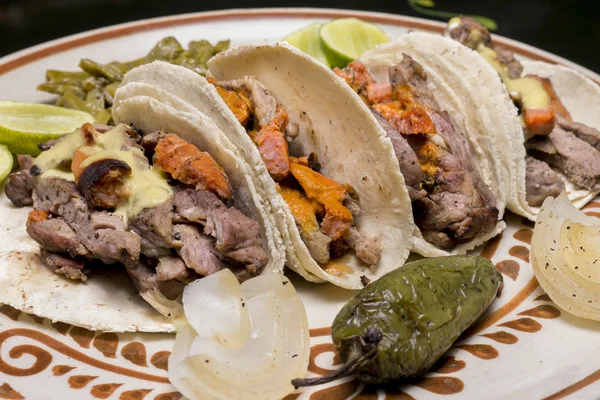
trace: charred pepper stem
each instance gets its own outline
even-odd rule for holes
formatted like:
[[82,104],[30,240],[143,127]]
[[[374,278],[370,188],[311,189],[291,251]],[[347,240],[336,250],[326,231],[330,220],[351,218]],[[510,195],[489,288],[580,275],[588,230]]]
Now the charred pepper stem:
[[321,377],[305,379],[295,379],[291,381],[295,388],[302,387],[313,386],[328,383],[347,376],[353,375],[365,364],[372,361],[376,356],[378,351],[377,346],[382,337],[382,333],[377,329],[370,329],[363,337],[357,336],[350,338],[346,341],[348,344],[344,351],[346,360],[343,366],[335,371]]

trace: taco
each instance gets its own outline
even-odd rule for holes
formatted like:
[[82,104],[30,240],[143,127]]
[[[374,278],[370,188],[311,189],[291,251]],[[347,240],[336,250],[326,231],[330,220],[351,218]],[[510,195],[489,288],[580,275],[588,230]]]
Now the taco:
[[18,156],[21,170],[10,175],[5,191],[9,200],[20,208],[14,209],[5,201],[0,210],[11,223],[11,229],[2,233],[3,256],[0,260],[4,271],[0,284],[0,302],[39,316],[95,330],[160,332],[174,330],[170,321],[143,301],[142,297],[168,316],[170,300],[180,295],[185,284],[228,267],[241,281],[263,273],[282,272],[285,256],[282,240],[249,175],[250,166],[235,154],[233,145],[208,118],[184,104],[174,108],[151,96],[137,96],[114,102],[113,117],[118,124],[114,127],[86,125],[57,141],[44,144],[42,153],[36,158]]
[[134,92],[158,88],[188,103],[207,116],[236,144],[241,157],[254,167],[254,175],[269,199],[287,249],[287,265],[305,278],[312,281],[328,281],[346,288],[356,289],[402,265],[410,250],[413,224],[408,193],[390,142],[374,118],[350,88],[342,84],[329,69],[286,44],[270,44],[261,46],[242,46],[211,59],[209,80],[180,67],[158,62],[143,66],[128,74],[124,81],[124,90]]
[[487,151],[493,147],[483,149],[478,141],[483,117],[477,108],[472,108],[463,102],[462,94],[456,90],[454,82],[448,81],[449,69],[429,48],[446,46],[451,40],[433,35],[408,34],[363,54],[360,59],[350,63],[343,69],[334,69],[335,73],[354,90],[371,110],[394,145],[394,150],[410,193],[416,227],[415,251],[426,256],[464,253],[498,234],[506,226],[502,220],[505,202],[503,185],[489,161]]
[[456,71],[465,71],[462,81],[473,87],[472,96],[481,99],[480,106],[510,122],[510,129],[499,132],[496,138],[499,155],[498,161],[510,167],[507,179],[507,208],[534,221],[545,198],[558,196],[564,190],[575,207],[581,208],[600,192],[600,117],[596,111],[600,106],[600,87],[580,73],[565,67],[536,61],[520,60],[508,49],[494,43],[488,30],[478,22],[468,17],[457,17],[449,21],[444,34],[465,46],[461,54],[473,53],[479,56],[479,60],[475,63],[471,54],[466,58],[452,60]]

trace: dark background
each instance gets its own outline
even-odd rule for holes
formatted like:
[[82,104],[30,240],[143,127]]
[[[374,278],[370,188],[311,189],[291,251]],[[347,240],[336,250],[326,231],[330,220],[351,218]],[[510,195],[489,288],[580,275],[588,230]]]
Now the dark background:
[[[294,0],[279,1],[269,0],[223,0],[212,2],[197,0],[0,0],[0,56],[49,40],[71,34],[118,23],[153,17],[200,11],[231,8],[266,7],[323,7],[378,11],[445,20],[424,14],[415,9],[415,3],[428,2],[432,0],[396,0],[392,2],[381,0],[322,0],[318,1]],[[600,72],[600,1],[554,0],[541,1],[517,0],[464,1],[440,0],[435,2],[435,7],[424,10],[437,12],[442,11],[480,15],[493,19],[498,25],[497,33],[535,46],[567,58],[596,72]]]

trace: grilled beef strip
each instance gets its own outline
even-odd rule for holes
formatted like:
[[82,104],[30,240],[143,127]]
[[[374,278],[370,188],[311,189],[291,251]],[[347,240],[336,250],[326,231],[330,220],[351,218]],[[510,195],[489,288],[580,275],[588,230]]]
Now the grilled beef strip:
[[174,195],[174,209],[179,218],[204,225],[204,233],[216,238],[216,249],[223,255],[235,261],[246,265],[247,270],[252,274],[260,274],[268,259],[261,242],[260,235],[260,227],[257,222],[249,218],[233,207],[228,207],[213,193],[203,190],[177,189]]
[[90,251],[77,240],[76,235],[72,228],[67,224],[63,218],[58,217],[51,218],[36,222],[31,221],[27,223],[26,229],[31,238],[37,242],[43,248],[51,252],[60,253],[67,253],[72,257],[88,255]]
[[385,132],[387,137],[391,140],[395,155],[398,160],[401,172],[404,178],[411,200],[414,201],[422,198],[426,196],[427,192],[421,188],[421,182],[423,174],[416,154],[407,141],[377,110],[370,109]]
[[17,157],[21,171],[11,173],[8,178],[5,188],[5,193],[11,202],[15,205],[20,207],[25,206],[32,205],[33,201],[32,196],[34,184],[33,177],[30,171],[33,165],[34,159],[28,155],[19,154]]
[[141,252],[145,255],[151,257],[163,257],[169,255],[173,246],[172,240],[173,232],[172,220],[173,210],[173,199],[171,198],[155,208],[147,208],[129,219],[129,229],[139,235],[141,239]]
[[600,151],[600,131],[592,127],[579,123],[571,121],[565,118],[560,116],[556,116],[556,121],[561,128],[572,133],[577,137],[582,140],[586,142],[596,149]]
[[561,192],[565,190],[565,185],[563,181],[551,167],[545,162],[536,159],[530,156],[526,156],[526,200],[529,205],[535,207],[540,207],[547,197],[557,197]]
[[74,182],[59,178],[38,178],[35,183],[34,194],[34,204],[36,208],[61,216],[76,234],[76,238],[91,252],[94,257],[99,258],[104,262],[109,264],[119,261],[124,263],[131,260],[138,260],[140,251],[140,237],[133,232],[117,230],[107,228],[95,229],[91,210],[77,189]]
[[377,241],[367,239],[354,227],[350,227],[346,236],[343,241],[347,246],[354,250],[358,258],[369,265],[377,265],[380,261],[382,249]]
[[548,135],[535,137],[526,142],[526,147],[529,154],[536,158],[545,162],[561,171],[566,175],[568,180],[577,186],[592,191],[596,191],[600,190],[600,152],[587,142],[580,139],[572,133],[564,130],[560,126],[556,126],[552,132]]
[[156,267],[157,279],[160,281],[167,281],[175,279],[180,280],[185,280],[190,274],[185,262],[181,257],[173,255],[169,255],[164,257],[159,258],[158,263]]
[[134,284],[137,290],[142,293],[158,288],[160,283],[158,276],[155,270],[141,260],[132,260],[125,263],[126,272],[127,272]]
[[124,231],[126,227],[122,218],[116,214],[105,211],[95,211],[91,213],[93,228],[94,230],[103,229],[111,229],[115,230]]
[[[219,82],[217,85],[230,90],[244,90],[248,95],[253,105],[255,116],[255,128],[261,128],[265,126],[274,119],[278,112],[278,103],[276,99],[264,85],[255,78],[250,76],[245,76],[244,78],[228,81]],[[298,136],[298,125],[288,120],[285,129],[285,134],[290,140]]]
[[[426,74],[421,65],[405,54],[401,63],[390,69],[390,80],[393,89],[405,85],[410,87],[421,105],[425,106],[428,115],[435,127],[436,134],[442,138],[446,148],[438,146],[440,153],[439,164],[433,178],[433,185],[429,186],[427,197],[416,201],[415,217],[424,227],[424,237],[436,245],[447,249],[493,230],[498,220],[498,211],[495,206],[495,196],[485,184],[478,171],[471,162],[472,158],[464,133],[457,131],[449,114],[445,111],[441,111],[439,105],[428,88]],[[410,139],[423,140],[437,142],[436,138],[429,135],[411,135]],[[421,160],[426,162],[428,154],[418,154]]]
[[174,225],[174,235],[180,239],[175,242],[176,250],[187,266],[202,276],[208,276],[221,270],[229,266],[221,260],[223,256],[216,250],[214,238],[206,236],[199,227],[191,225],[182,225]]
[[41,247],[40,256],[44,264],[53,272],[73,280],[77,280],[86,281],[89,271],[85,266],[85,259],[80,257],[72,258],[67,255],[54,253],[43,247]]

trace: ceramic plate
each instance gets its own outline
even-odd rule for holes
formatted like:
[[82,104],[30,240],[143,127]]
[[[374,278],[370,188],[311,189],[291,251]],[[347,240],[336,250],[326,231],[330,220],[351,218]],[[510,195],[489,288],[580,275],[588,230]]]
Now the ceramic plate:
[[[350,378],[289,395],[286,399],[334,400],[343,399],[437,399],[441,398],[480,399],[523,399],[600,398],[599,324],[575,318],[559,310],[541,290],[532,272],[529,255],[532,224],[508,213],[506,232],[477,250],[494,262],[505,278],[504,291],[488,311],[422,379],[389,390],[366,388]],[[182,398],[167,380],[167,361],[175,338],[171,334],[125,334],[101,333],[48,321],[3,305],[0,317],[0,399],[68,399],[173,400]],[[166,36],[174,36],[182,43],[201,38],[213,41],[230,38],[233,46],[245,43],[280,39],[287,34],[312,22],[338,17],[355,16],[376,23],[392,37],[412,29],[441,32],[444,24],[413,18],[386,14],[316,9],[260,9],[202,13],[148,20],[96,30],[40,45],[0,59],[0,99],[42,102],[52,100],[52,95],[36,91],[36,86],[45,80],[46,69],[75,69],[80,59],[88,57],[100,62],[134,59],[143,55],[160,39]],[[340,365],[330,338],[330,323],[352,293],[329,285],[310,284],[293,279],[306,304],[311,330],[311,353],[309,369],[311,374],[325,374]],[[498,38],[499,42],[525,57],[572,66],[599,83],[600,77],[592,72],[546,52],[508,39]],[[593,208],[600,208],[600,201],[586,206],[587,214],[600,216]]]

